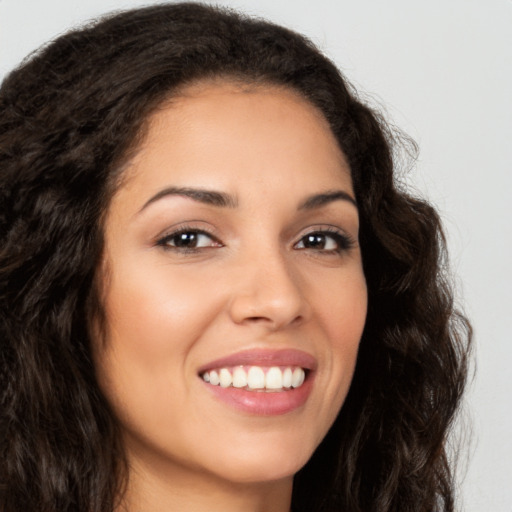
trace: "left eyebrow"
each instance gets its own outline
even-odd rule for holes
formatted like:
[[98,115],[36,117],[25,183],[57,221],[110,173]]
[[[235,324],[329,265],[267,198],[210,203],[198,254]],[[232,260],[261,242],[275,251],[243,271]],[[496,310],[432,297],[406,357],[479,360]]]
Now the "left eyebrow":
[[299,205],[298,210],[308,210],[322,207],[332,202],[340,200],[349,202],[350,203],[357,208],[357,203],[355,199],[348,193],[342,190],[335,190],[313,195],[308,197]]

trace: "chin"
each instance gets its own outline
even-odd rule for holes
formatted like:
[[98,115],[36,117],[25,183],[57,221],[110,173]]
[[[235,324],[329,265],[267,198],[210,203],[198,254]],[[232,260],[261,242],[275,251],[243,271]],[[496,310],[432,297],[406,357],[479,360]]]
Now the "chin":
[[277,461],[275,458],[263,459],[252,461],[246,459],[237,464],[230,464],[223,467],[220,476],[224,480],[238,484],[258,484],[283,480],[290,479],[305,465],[309,458],[308,456],[300,460],[292,460],[284,461],[282,456]]
[[217,463],[214,469],[223,479],[242,484],[270,482],[291,478],[307,463],[316,448],[316,443],[308,448],[308,442],[299,437],[292,443],[289,435],[275,439],[270,438],[255,440],[251,443],[241,443],[234,445],[226,452],[214,456]]

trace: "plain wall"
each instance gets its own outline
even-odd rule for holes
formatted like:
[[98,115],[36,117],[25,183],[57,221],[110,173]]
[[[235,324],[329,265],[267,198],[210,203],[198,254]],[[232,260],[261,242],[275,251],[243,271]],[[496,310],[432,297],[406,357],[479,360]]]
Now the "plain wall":
[[[474,324],[476,373],[468,392],[464,432],[473,431],[460,467],[468,470],[461,486],[461,509],[470,512],[512,512],[512,399],[512,344],[508,330],[511,300],[512,210],[510,196],[512,189],[512,0],[432,0],[428,2],[405,0],[372,1],[368,0],[224,0],[223,4],[257,14],[305,33],[329,55],[360,90],[365,91],[371,104],[384,106],[390,119],[413,137],[420,146],[419,160],[407,179],[419,192],[427,195],[439,207],[447,232],[453,270],[457,276],[460,300]],[[86,19],[111,10],[144,5],[132,0],[0,0],[0,78],[39,45]]]

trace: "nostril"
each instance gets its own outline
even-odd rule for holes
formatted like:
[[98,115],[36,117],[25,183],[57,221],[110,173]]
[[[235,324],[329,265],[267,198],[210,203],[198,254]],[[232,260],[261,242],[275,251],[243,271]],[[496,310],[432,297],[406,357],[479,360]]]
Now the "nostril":
[[245,318],[243,321],[249,323],[257,323],[273,325],[274,327],[279,328],[285,325],[297,325],[301,323],[302,319],[302,315],[298,315],[289,319],[285,318],[280,319],[275,316],[270,315],[268,316],[253,316]]

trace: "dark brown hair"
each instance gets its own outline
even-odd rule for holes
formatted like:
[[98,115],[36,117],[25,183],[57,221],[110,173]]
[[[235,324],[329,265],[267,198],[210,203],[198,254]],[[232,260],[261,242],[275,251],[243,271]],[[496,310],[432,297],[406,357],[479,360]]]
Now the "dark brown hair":
[[452,475],[446,453],[447,436],[464,387],[470,332],[466,320],[454,310],[451,289],[446,278],[444,241],[437,213],[427,202],[411,197],[395,184],[392,134],[381,119],[362,103],[335,66],[304,37],[281,27],[226,10],[192,3],[160,5],[119,13],[64,35],[29,58],[5,79],[0,90],[0,317],[0,511],[5,512],[112,512],[121,491],[125,467],[116,421],[97,384],[91,359],[88,326],[91,316],[101,315],[101,303],[93,283],[102,253],[102,218],[116,185],[122,165],[138,142],[146,118],[160,103],[188,83],[216,77],[290,87],[322,111],[350,164],[361,223],[360,239],[369,294],[369,309],[353,383],[341,413],[320,447],[295,479],[292,504],[295,512],[343,511],[348,512],[448,512],[454,508]]

